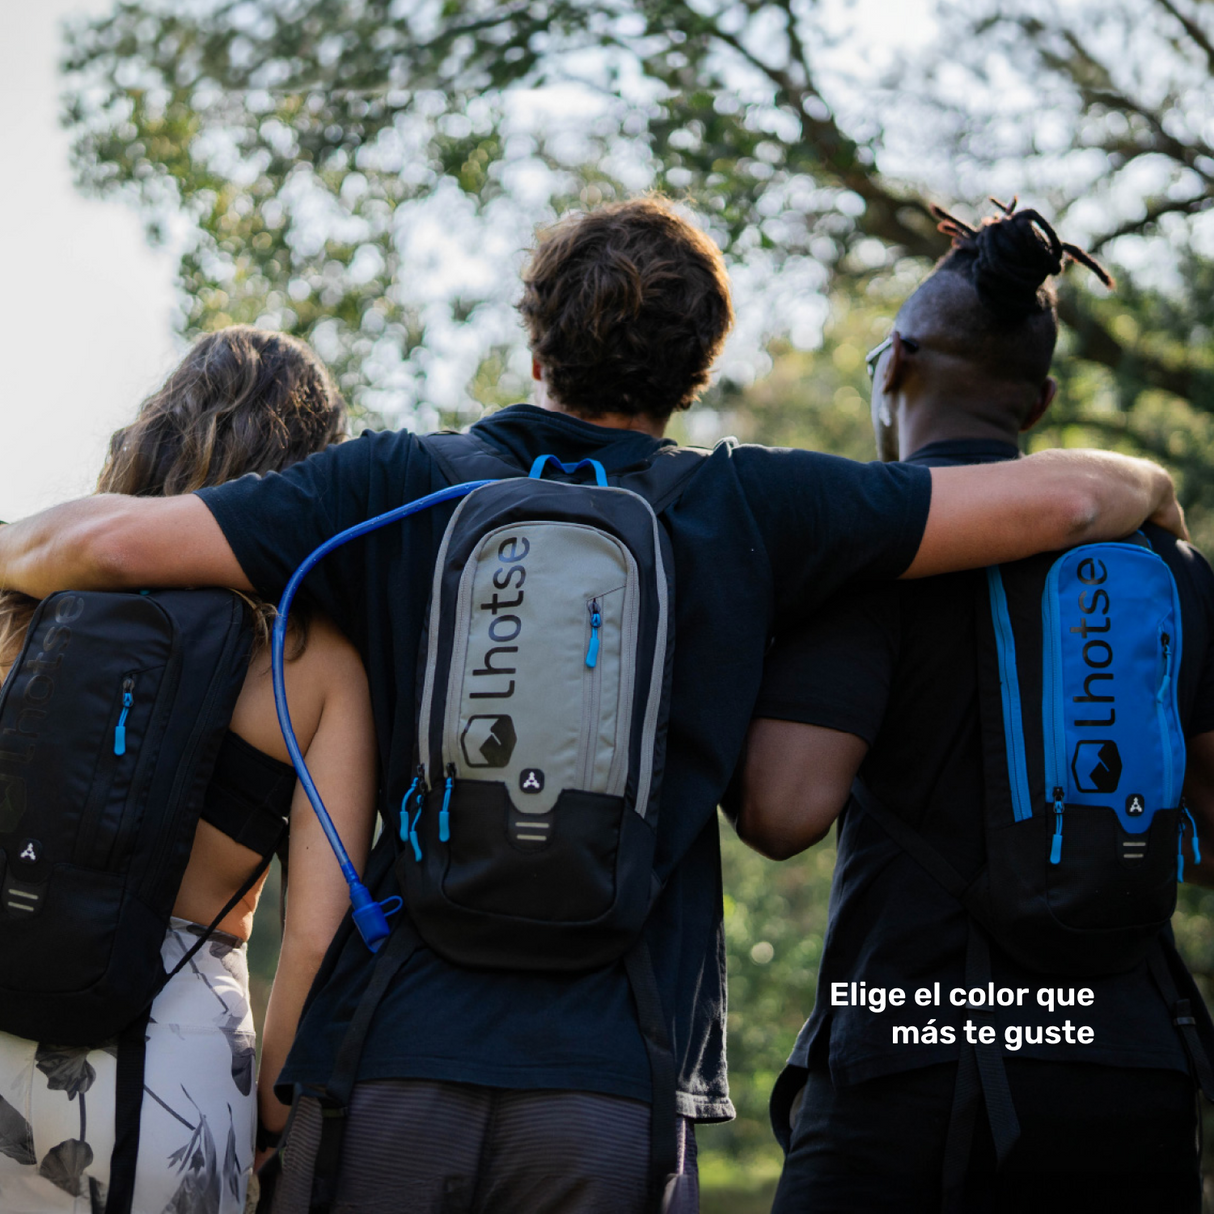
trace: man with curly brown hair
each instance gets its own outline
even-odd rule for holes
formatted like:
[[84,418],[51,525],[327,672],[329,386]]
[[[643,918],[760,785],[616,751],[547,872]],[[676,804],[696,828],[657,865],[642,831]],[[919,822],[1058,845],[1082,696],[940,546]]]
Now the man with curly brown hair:
[[[993,469],[929,469],[860,464],[804,451],[772,450],[724,441],[707,455],[676,501],[658,514],[675,554],[675,655],[652,906],[644,933],[656,974],[658,1012],[674,1055],[669,1108],[656,1086],[622,965],[566,974],[461,969],[421,947],[392,980],[366,1033],[347,1118],[334,1209],[519,1212],[686,1210],[696,1206],[693,1123],[732,1117],[724,1066],[725,981],[716,807],[743,743],[773,624],[807,616],[836,589],[854,580],[920,576],[1120,533],[1153,513],[1182,528],[1168,476],[1148,463],[1095,453],[1056,453]],[[538,456],[600,461],[608,475],[647,466],[670,441],[661,437],[674,410],[690,407],[707,378],[733,318],[724,264],[714,243],[668,202],[647,197],[565,217],[544,233],[526,271],[522,312],[528,326],[541,402],[504,408],[472,426],[474,440],[524,473]],[[0,582],[39,595],[63,585],[215,584],[254,589],[273,601],[301,560],[335,532],[447,483],[425,445],[403,433],[372,433],[278,475],[249,479],[175,503],[99,498],[69,504],[0,531]],[[383,766],[385,828],[365,875],[375,897],[389,896],[399,805],[412,776],[418,647],[436,553],[450,510],[444,507],[405,533],[388,528],[338,550],[309,576],[308,590],[359,647],[367,664]],[[322,1108],[308,1091],[323,1087],[372,972],[371,958],[353,933],[342,931],[330,950],[277,1090],[296,1103],[275,1210],[308,1210]],[[651,1100],[663,1134],[674,1120],[680,1150],[674,1175],[655,1184],[650,1176]]]

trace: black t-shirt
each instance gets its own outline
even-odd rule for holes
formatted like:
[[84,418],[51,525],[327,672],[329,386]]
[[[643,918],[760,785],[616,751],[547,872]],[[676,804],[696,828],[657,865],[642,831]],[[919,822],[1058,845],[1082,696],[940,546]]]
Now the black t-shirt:
[[[792,720],[853,733],[871,744],[860,774],[869,788],[892,811],[931,834],[933,844],[962,873],[975,873],[984,860],[980,804],[984,786],[978,720],[976,585],[981,571],[888,586],[854,588],[837,596],[808,624],[777,638],[768,658],[755,716]],[[947,991],[962,986],[968,921],[959,904],[868,816],[850,804],[839,820],[837,857],[815,1005],[789,1061],[798,1067],[828,1063],[835,1083],[844,1084],[957,1058],[958,1045],[894,1043],[893,1025],[963,1024],[966,1013],[947,1004]],[[991,948],[994,987],[1030,988],[1024,1006],[1000,1010],[999,1041],[1006,1025],[1088,1025],[1095,1031],[1091,1044],[1023,1044],[1018,1056],[1187,1070],[1183,1049],[1145,963],[1127,974],[1094,978],[1042,977]],[[1178,695],[1187,736],[1214,729],[1214,575],[1199,552],[1157,528],[1146,527],[1152,546],[1172,569],[1179,588],[1184,634]],[[990,462],[1018,456],[1015,446],[957,441],[926,446],[907,462],[933,465]],[[864,1007],[831,1005],[831,984],[852,981],[907,991],[907,1006],[875,1013]],[[1051,1013],[1035,1002],[1042,987],[1089,988],[1094,993],[1091,1007],[1066,1006]],[[913,991],[940,982],[943,1006],[914,1007]]]
[[[680,1113],[707,1121],[731,1116],[724,1062],[725,979],[716,805],[737,760],[761,678],[763,654],[775,620],[802,618],[853,578],[894,578],[910,563],[921,539],[930,497],[930,474],[923,469],[867,465],[803,451],[766,449],[727,441],[718,446],[661,519],[671,535],[675,557],[675,646],[673,688],[655,865],[664,887],[646,929],[676,1055]],[[359,1078],[417,1077],[528,1089],[580,1089],[647,1100],[650,1071],[621,965],[570,977],[462,970],[421,949],[386,994],[366,1042]],[[369,433],[277,474],[247,478],[201,493],[258,594],[275,600],[295,567],[322,541],[353,524],[443,486],[441,474],[417,439],[408,433]],[[398,805],[412,776],[417,653],[436,552],[454,503],[341,547],[310,574],[305,587],[360,649],[367,667],[383,772],[386,828],[377,852],[391,851]],[[644,434],[600,427],[566,415],[519,404],[478,423],[474,431],[525,469],[543,452],[567,462],[593,456],[611,472],[650,457],[662,443]],[[348,1021],[368,979],[371,957],[353,936],[308,1007],[282,1082],[324,1083]],[[379,898],[393,893],[390,874],[372,889]]]

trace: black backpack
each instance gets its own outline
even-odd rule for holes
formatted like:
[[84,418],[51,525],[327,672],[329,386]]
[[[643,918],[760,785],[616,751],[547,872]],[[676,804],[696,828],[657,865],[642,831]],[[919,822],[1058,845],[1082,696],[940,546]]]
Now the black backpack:
[[[139,593],[61,592],[42,601],[34,615],[21,653],[0,690],[0,1030],[60,1046],[95,1046],[119,1039],[115,1144],[107,1208],[109,1214],[130,1209],[143,1084],[144,1030],[150,1005],[167,980],[160,951],[189,855],[208,783],[248,667],[251,633],[241,597],[223,590]],[[216,917],[212,930],[265,870],[272,848],[255,874]],[[211,934],[198,939],[177,967],[182,968]]]

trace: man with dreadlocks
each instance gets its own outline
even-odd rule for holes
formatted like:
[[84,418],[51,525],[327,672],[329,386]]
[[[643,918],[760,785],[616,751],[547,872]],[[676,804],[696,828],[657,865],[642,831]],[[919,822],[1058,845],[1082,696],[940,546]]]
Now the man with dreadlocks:
[[[1164,931],[1173,989],[1166,1000],[1145,962],[1126,973],[1096,978],[1037,973],[990,945],[992,987],[1022,991],[1004,1022],[1038,1027],[1002,1053],[1012,1106],[989,1110],[965,1075],[964,1011],[950,1005],[949,991],[967,986],[971,924],[963,907],[853,797],[853,786],[911,827],[968,880],[983,869],[983,741],[979,731],[978,574],[960,573],[895,588],[872,586],[841,594],[808,625],[778,638],[769,656],[732,811],[741,837],[772,858],[786,858],[820,840],[841,811],[835,872],[814,1008],[772,1097],[773,1124],[788,1154],[772,1214],[936,1210],[1196,1211],[1201,1207],[1193,1076],[1212,1037],[1201,999]],[[874,424],[881,458],[928,466],[993,463],[1018,458],[1017,436],[1042,418],[1057,390],[1048,374],[1057,331],[1053,278],[1073,259],[1111,286],[1111,278],[1084,251],[1062,243],[1044,218],[1013,203],[975,229],[936,210],[953,248],[899,310],[891,334],[869,354]],[[1184,631],[1179,703],[1190,756],[1187,793],[1204,841],[1214,824],[1214,576],[1194,548],[1148,526],[1149,541],[1172,569],[1180,593]],[[1038,1003],[1038,990],[1092,991],[1070,1015],[1093,1039],[1044,1040],[1040,1027],[1063,1022]],[[1186,1048],[1173,1021],[1180,996],[1200,1020]],[[890,1011],[887,991],[904,990],[904,1006]],[[925,1007],[910,997],[920,987],[936,995]],[[915,1025],[916,1038],[891,1032],[894,1024]]]

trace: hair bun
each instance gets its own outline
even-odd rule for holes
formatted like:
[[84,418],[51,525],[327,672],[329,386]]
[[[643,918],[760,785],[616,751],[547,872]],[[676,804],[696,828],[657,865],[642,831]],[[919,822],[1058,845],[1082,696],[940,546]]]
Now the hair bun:
[[1051,226],[1033,209],[984,221],[973,237],[977,255],[974,273],[974,284],[983,300],[997,316],[1010,320],[1019,319],[1040,310],[1038,292],[1047,279],[1060,273],[1064,266],[1064,256],[1061,242]]

